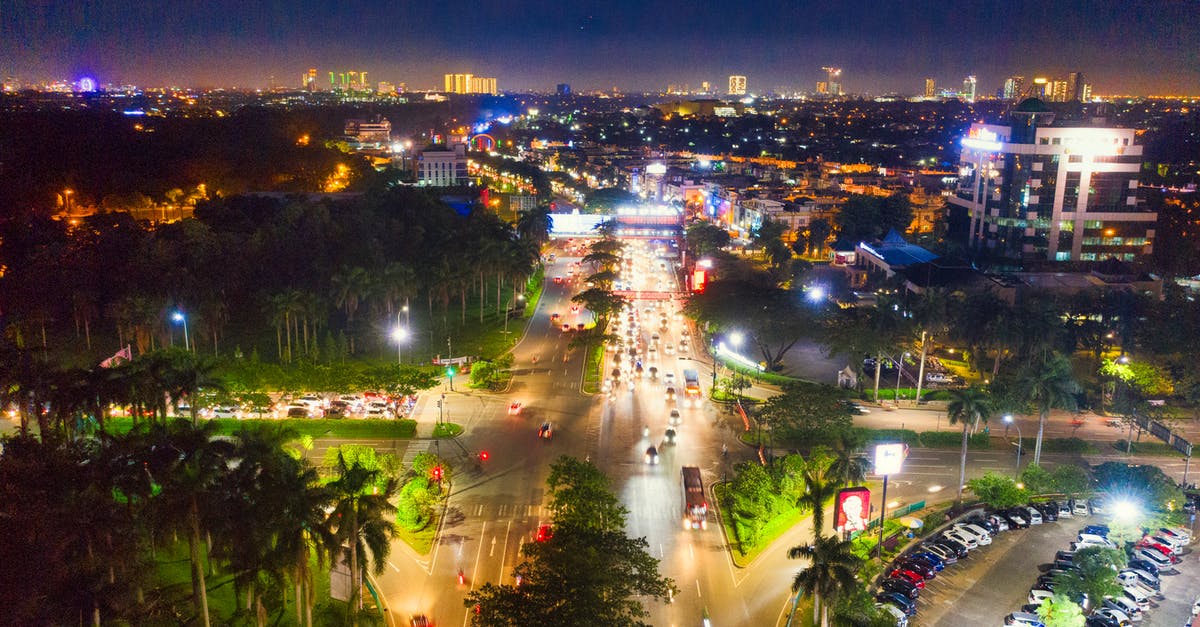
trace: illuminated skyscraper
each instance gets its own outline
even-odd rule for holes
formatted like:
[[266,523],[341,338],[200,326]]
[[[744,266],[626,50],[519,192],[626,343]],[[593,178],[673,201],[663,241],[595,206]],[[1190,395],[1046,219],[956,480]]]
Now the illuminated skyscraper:
[[316,68],[309,68],[306,74],[302,75],[302,87],[303,89],[311,92],[316,90],[317,71]]
[[1068,81],[1064,79],[1053,79],[1048,84],[1046,91],[1046,99],[1051,102],[1056,102],[1061,103],[1071,101],[1071,95]]
[[1066,89],[1068,93],[1068,101],[1077,101],[1086,100],[1083,97],[1083,73],[1077,71],[1068,73],[1066,81],[1067,84]]
[[964,79],[961,94],[962,99],[968,102],[974,102],[976,99],[977,91],[977,80],[975,75],[969,75]]
[[934,98],[936,91],[936,86],[935,79],[931,78],[926,78],[925,81],[924,98]]
[[842,70],[836,67],[827,66],[821,68],[826,74],[826,92],[822,92],[818,89],[818,93],[827,93],[833,96],[839,96],[843,94],[843,91],[840,77]]
[[1024,76],[1010,76],[1005,81],[1002,92],[1002,97],[1008,100],[1012,100],[1021,98],[1025,85]]
[[743,96],[747,94],[747,78],[743,75],[730,75],[728,81],[728,95]]
[[445,93],[462,94],[490,94],[494,95],[498,93],[496,78],[474,76],[473,74],[466,73],[462,74],[444,74],[444,89]]

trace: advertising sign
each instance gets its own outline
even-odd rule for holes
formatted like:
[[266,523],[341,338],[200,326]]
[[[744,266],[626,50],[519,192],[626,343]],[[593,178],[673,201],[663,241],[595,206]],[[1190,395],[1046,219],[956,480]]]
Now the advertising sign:
[[875,462],[874,466],[876,474],[885,475],[889,475],[897,473],[901,470],[902,463],[907,454],[906,445],[901,443],[895,444],[880,444],[875,447]]
[[840,533],[848,533],[867,530],[870,506],[870,490],[865,487],[844,488],[838,492],[836,500],[835,519],[835,528]]

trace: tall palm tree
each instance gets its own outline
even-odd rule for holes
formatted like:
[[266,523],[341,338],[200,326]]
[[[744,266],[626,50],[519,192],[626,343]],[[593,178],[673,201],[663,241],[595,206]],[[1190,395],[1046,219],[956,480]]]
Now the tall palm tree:
[[806,485],[805,493],[798,498],[798,505],[807,506],[812,509],[813,534],[818,540],[822,537],[825,503],[832,497],[837,486],[834,482],[830,481],[820,469],[810,467],[805,470],[803,474]]
[[949,424],[962,424],[962,441],[960,465],[960,479],[957,487],[956,504],[961,504],[963,484],[965,483],[965,471],[969,437],[969,431],[973,432],[981,422],[986,423],[989,419],[993,410],[990,399],[986,391],[980,388],[974,386],[966,388],[951,390],[947,413]]
[[[354,320],[354,316],[361,303],[369,294],[373,286],[373,281],[369,273],[361,267],[344,268],[331,278],[332,295],[337,306],[342,307],[347,317],[347,325],[352,328]],[[348,333],[350,344],[350,352],[355,353],[355,337],[352,330]]]
[[1081,390],[1072,373],[1070,363],[1067,358],[1057,353],[1051,353],[1043,359],[1032,361],[1020,372],[1016,383],[1019,394],[1039,411],[1039,426],[1035,446],[1033,464],[1039,464],[1044,428],[1050,411],[1055,408],[1073,411],[1079,406],[1076,395]]
[[810,565],[795,574],[792,584],[792,592],[814,600],[813,621],[827,627],[829,608],[838,598],[855,590],[858,585],[856,576],[862,561],[851,551],[851,542],[842,540],[836,536],[816,537],[812,543],[793,547],[788,552],[788,559],[809,559]]
[[839,434],[834,440],[830,449],[832,456],[825,474],[832,482],[839,486],[845,486],[859,484],[865,481],[869,466],[869,462],[863,451],[865,442],[865,438],[857,431],[847,430]]
[[346,550],[351,574],[351,592],[349,603],[353,624],[357,626],[357,606],[361,585],[361,578],[368,551],[373,561],[376,574],[382,573],[390,548],[390,541],[395,534],[395,526],[386,518],[393,508],[389,503],[396,489],[395,479],[388,479],[380,489],[380,470],[364,468],[359,462],[348,464],[339,450],[336,467],[337,478],[327,485],[333,499],[334,507],[328,518],[332,541],[331,552],[336,555]]
[[519,215],[515,225],[516,232],[522,240],[528,240],[540,246],[545,244],[549,239],[549,235],[553,222],[548,206],[539,206],[533,209],[523,212]]

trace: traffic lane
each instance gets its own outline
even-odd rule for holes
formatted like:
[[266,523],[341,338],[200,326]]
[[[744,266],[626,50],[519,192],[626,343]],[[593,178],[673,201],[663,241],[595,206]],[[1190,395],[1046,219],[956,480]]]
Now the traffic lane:
[[921,624],[953,626],[999,624],[1008,613],[1018,610],[1027,603],[1029,592],[1059,550],[1068,550],[1070,542],[1076,538],[1080,526],[1089,520],[1068,518],[1020,530],[1012,530],[998,534],[991,544],[972,551],[967,558],[947,567],[938,577],[928,582],[918,601],[917,619]]

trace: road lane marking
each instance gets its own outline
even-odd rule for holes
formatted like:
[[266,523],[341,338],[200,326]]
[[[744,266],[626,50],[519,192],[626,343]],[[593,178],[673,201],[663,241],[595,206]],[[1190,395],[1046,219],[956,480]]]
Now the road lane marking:
[[702,597],[700,583],[699,579],[696,579],[696,586],[698,597]]
[[498,578],[498,582],[503,583],[504,570],[505,566],[508,539],[512,524],[510,519],[507,524],[504,542],[502,549],[502,557],[500,563],[500,572]]
[[394,565],[389,559],[387,563],[394,571],[398,573],[401,572],[399,568]]
[[483,542],[482,541],[486,527],[487,521],[484,521],[480,534],[480,541],[474,568],[472,574],[470,585],[468,591],[472,591],[474,589],[476,581],[480,578],[478,577],[479,569],[479,563],[482,553]]
[[493,536],[490,545],[489,553],[489,557],[493,557],[494,555],[494,549],[496,545],[496,540],[497,540],[495,536]]

